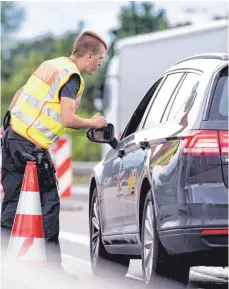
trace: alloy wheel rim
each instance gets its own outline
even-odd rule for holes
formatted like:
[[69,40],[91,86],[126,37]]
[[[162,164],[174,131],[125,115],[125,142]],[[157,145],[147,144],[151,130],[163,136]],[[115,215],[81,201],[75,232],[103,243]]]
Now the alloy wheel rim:
[[92,226],[91,231],[91,235],[92,253],[92,259],[93,265],[95,265],[97,261],[99,252],[99,244],[100,238],[99,240],[100,230],[98,212],[98,201],[97,196],[94,200],[92,212],[92,218],[91,222]]
[[153,257],[154,251],[154,219],[152,202],[149,202],[147,206],[146,213],[144,228],[144,254],[143,262],[146,280],[147,282],[149,281],[152,274]]

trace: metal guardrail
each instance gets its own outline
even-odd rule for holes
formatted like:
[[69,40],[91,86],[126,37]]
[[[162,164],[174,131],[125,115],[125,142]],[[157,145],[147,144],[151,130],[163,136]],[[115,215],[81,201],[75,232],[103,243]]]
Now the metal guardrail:
[[97,162],[78,162],[76,161],[72,163],[73,176],[74,175],[79,176],[83,176],[90,175],[92,171],[92,170],[96,165],[97,164],[99,163]]

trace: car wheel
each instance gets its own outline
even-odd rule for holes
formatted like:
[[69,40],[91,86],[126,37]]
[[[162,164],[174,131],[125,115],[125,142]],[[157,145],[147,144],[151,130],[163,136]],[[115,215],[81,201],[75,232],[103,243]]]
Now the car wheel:
[[129,266],[130,258],[124,255],[119,255],[109,254],[106,250],[102,242],[101,234],[99,213],[98,200],[97,194],[95,189],[91,200],[90,209],[90,253],[91,265],[94,275],[101,276],[125,276],[127,273]]
[[183,285],[187,285],[188,283],[190,267],[181,257],[173,256],[169,255],[162,245],[159,238],[156,226],[156,221],[154,209],[152,196],[152,192],[149,191],[145,200],[142,221],[141,239],[142,241],[142,261],[143,279],[145,284],[151,286],[155,283],[156,277],[158,282],[161,278],[160,277],[173,280],[183,284]]

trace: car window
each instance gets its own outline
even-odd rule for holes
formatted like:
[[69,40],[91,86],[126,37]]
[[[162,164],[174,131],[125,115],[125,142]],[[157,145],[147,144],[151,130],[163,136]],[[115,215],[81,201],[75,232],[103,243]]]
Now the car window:
[[209,119],[212,120],[228,120],[228,72],[227,67],[221,74],[217,82],[216,87],[214,94],[213,101],[210,112]]
[[183,75],[183,73],[174,73],[167,76],[156,97],[149,111],[144,124],[143,128],[147,128],[155,125],[159,123],[160,123],[163,114],[171,97]]
[[142,119],[146,109],[147,108],[150,101],[153,96],[159,85],[162,80],[162,78],[160,78],[150,89],[140,103],[132,116],[123,133],[120,139],[121,140],[126,137],[130,135],[136,131]]
[[171,109],[169,113],[168,120],[177,119],[178,119],[182,118],[185,114],[191,107],[195,98],[201,75],[193,73],[188,73],[186,76],[179,89],[174,100],[173,101]]

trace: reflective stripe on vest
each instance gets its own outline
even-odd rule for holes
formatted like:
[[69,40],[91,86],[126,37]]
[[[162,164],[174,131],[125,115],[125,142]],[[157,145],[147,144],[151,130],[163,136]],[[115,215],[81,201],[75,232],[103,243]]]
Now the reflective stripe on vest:
[[[40,110],[42,109],[42,113],[43,113],[55,120],[61,124],[61,120],[60,116],[57,112],[46,106],[45,106],[43,110],[42,108],[44,105],[40,100],[35,98],[35,97],[28,93],[26,93],[22,91],[21,96],[22,100],[23,99],[29,104],[34,107],[35,107]],[[26,123],[29,125],[32,123]],[[17,114],[15,111],[15,115]]]
[[17,108],[15,107],[14,106],[11,112],[11,114],[15,115],[15,116],[27,125],[30,126],[32,123],[33,119],[28,116],[27,116]]
[[67,129],[61,124],[60,111],[59,92],[61,88],[68,80],[72,74],[78,74],[80,77],[80,88],[76,96],[76,102],[79,102],[84,88],[84,82],[78,70],[74,64],[66,58],[63,57],[42,63],[40,67],[35,71],[21,91],[17,102],[11,113],[12,118],[11,123],[13,130],[25,137],[29,140],[39,145],[44,148],[47,148],[61,136]]

